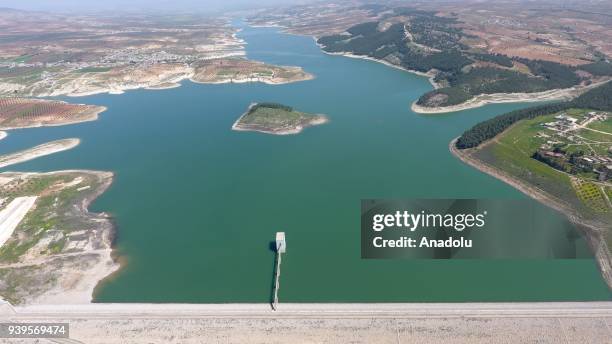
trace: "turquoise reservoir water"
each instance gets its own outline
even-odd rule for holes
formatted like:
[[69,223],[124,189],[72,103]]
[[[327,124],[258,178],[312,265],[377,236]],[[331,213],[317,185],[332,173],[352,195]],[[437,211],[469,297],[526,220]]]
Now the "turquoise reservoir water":
[[[0,146],[0,154],[64,137],[79,137],[83,141],[77,148],[16,166],[12,170],[92,169],[114,171],[117,175],[111,188],[93,204],[93,211],[107,211],[115,217],[118,233],[116,251],[126,262],[122,270],[99,286],[95,300],[102,302],[268,302],[270,295],[274,255],[269,246],[276,231],[286,231],[288,248],[283,261],[280,301],[311,302],[554,300],[602,300],[612,298],[592,259],[549,259],[547,242],[542,241],[541,259],[466,260],[360,260],[359,215],[361,198],[526,198],[505,184],[463,164],[448,153],[448,142],[475,123],[527,104],[497,105],[446,115],[423,116],[410,112],[409,104],[431,88],[426,79],[373,62],[323,54],[310,38],[282,34],[270,28],[246,28],[240,35],[247,41],[247,57],[275,64],[298,65],[317,76],[314,80],[278,86],[252,84],[200,85],[185,81],[180,88],[159,91],[137,90],[121,95],[99,95],[67,100],[108,106],[98,121],[69,126],[12,131]],[[230,127],[252,101],[282,102],[300,110],[328,115],[330,122],[291,137],[231,131]],[[562,216],[540,206],[541,215],[554,223],[564,222]],[[542,230],[554,235],[555,226],[544,226]]]

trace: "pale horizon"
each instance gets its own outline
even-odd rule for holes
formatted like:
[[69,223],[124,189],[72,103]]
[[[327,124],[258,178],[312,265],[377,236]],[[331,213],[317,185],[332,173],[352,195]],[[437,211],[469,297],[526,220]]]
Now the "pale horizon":
[[15,0],[0,0],[0,8],[6,8],[19,10],[34,11],[61,12],[85,12],[108,11],[167,11],[178,12],[188,10],[194,10],[200,12],[212,12],[245,10],[263,7],[273,5],[288,5],[311,2],[307,0],[291,0],[287,1],[279,0],[263,0],[255,2],[248,0],[208,0],[204,1],[190,0],[158,0],[154,1],[144,0],[139,0],[131,1],[127,4],[121,0],[95,1],[61,0],[54,1],[46,0],[32,0],[27,2]]

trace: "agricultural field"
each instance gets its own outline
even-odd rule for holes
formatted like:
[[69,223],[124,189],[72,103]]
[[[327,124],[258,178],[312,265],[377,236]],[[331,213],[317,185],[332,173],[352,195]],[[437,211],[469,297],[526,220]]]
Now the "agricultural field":
[[98,114],[106,109],[104,107],[88,105],[74,104],[58,101],[45,100],[22,98],[0,98],[0,129],[20,128],[49,125],[58,125],[79,122],[96,119]]
[[583,179],[579,178],[572,178],[571,181],[574,188],[578,197],[588,208],[592,209],[597,212],[609,212],[611,207],[609,201],[605,192],[603,188],[608,188],[610,187],[601,186]]
[[386,9],[386,6],[372,4],[360,6],[348,5],[345,3],[318,3],[314,5],[305,4],[300,6],[288,7],[283,6],[273,9],[266,9],[252,15],[247,18],[250,24],[258,26],[281,26],[291,33],[319,37],[331,34],[340,33],[354,25],[382,17],[383,13]]
[[112,68],[110,67],[88,67],[77,70],[76,72],[81,73],[95,73],[108,72],[112,70]]

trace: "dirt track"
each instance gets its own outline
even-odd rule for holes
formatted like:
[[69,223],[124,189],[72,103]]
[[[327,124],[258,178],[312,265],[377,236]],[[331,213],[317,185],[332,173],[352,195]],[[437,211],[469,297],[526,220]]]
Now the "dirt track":
[[608,302],[576,303],[500,303],[422,304],[280,304],[278,312],[271,311],[268,304],[102,304],[68,306],[32,306],[17,308],[12,315],[8,307],[4,307],[4,316],[8,321],[23,322],[70,322],[71,341],[56,341],[60,343],[298,343],[564,343],[610,343],[612,336],[612,303]]

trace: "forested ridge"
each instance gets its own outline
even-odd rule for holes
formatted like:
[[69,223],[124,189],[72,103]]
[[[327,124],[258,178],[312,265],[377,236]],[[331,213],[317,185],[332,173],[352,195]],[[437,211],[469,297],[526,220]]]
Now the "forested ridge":
[[[379,21],[362,23],[347,29],[346,33],[321,37],[318,41],[327,52],[346,52],[358,55],[363,55],[386,61],[410,70],[422,72],[436,71],[435,81],[443,87],[422,95],[417,101],[418,105],[430,107],[455,105],[466,101],[479,94],[539,92],[554,89],[568,88],[590,80],[586,76],[578,77],[577,70],[583,70],[593,76],[612,76],[612,66],[609,62],[601,61],[578,67],[570,66],[548,61],[531,60],[473,51],[462,42],[462,38],[469,37],[456,25],[460,23],[454,18],[436,16],[434,12],[422,11],[409,8],[395,8],[391,16],[407,16],[408,20],[390,25],[385,30]],[[515,64],[526,66],[528,71],[515,68]]]
[[456,142],[456,147],[460,149],[473,148],[501,133],[513,124],[520,120],[533,118],[565,110],[571,108],[585,108],[603,111],[612,111],[612,81],[611,81],[588,91],[571,101],[561,102],[537,106],[506,113],[477,124],[463,133]]

